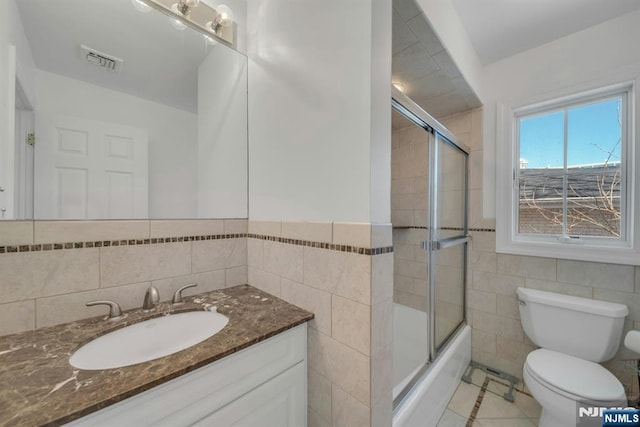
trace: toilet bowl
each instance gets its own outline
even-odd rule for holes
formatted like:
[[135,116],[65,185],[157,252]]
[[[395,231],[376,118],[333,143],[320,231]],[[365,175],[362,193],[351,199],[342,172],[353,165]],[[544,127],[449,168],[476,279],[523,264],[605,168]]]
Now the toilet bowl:
[[528,354],[523,373],[524,380],[531,393],[543,408],[539,424],[540,427],[550,427],[575,426],[578,413],[578,404],[596,407],[627,407],[627,402],[624,388],[618,379],[601,365],[571,356],[545,349],[538,349]]
[[585,407],[627,407],[627,402],[623,386],[615,376],[598,363],[613,358],[620,344],[624,320],[629,311],[625,305],[587,299],[522,288],[518,288],[517,292],[523,329],[528,337],[541,348],[528,353],[523,371],[523,378],[532,395],[543,408],[538,427],[574,427],[578,420],[580,403]]

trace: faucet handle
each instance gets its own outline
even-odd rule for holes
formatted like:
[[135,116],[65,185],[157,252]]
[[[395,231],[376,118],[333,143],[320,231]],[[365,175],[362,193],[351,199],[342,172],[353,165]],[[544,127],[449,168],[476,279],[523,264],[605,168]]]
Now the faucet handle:
[[109,320],[114,320],[122,317],[122,312],[119,304],[113,301],[104,300],[100,300],[96,301],[90,301],[86,303],[86,306],[103,305],[110,305],[109,317],[108,315]]
[[188,284],[180,288],[175,292],[172,300],[172,304],[179,304],[184,302],[184,299],[182,295],[182,291],[189,288],[196,287],[198,283],[191,283],[193,284]]

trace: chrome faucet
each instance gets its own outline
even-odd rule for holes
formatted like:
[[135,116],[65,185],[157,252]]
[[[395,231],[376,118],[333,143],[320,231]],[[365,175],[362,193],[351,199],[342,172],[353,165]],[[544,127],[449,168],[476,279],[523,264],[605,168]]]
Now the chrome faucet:
[[159,297],[159,291],[154,285],[150,285],[146,291],[142,307],[145,310],[153,310],[159,302],[160,298]]
[[184,286],[180,288],[175,292],[173,297],[172,300],[172,304],[180,304],[184,303],[184,299],[182,295],[182,291],[189,288],[198,286],[197,285],[197,283],[193,283]]

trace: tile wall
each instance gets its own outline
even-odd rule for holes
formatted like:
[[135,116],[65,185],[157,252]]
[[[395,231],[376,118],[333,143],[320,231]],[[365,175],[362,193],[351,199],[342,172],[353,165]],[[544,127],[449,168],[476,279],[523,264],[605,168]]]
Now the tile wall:
[[[269,222],[251,220],[249,224],[248,255],[248,278],[250,284],[315,313],[315,319],[310,323],[308,349],[309,371],[309,426],[387,426],[391,424],[392,400],[392,297],[393,263],[391,225],[379,225],[348,223],[329,223]],[[378,254],[363,253],[367,249],[377,249]]]
[[[502,370],[521,378],[523,365],[527,354],[536,347],[525,336],[521,326],[516,298],[516,287],[524,287],[627,304],[630,310],[625,330],[640,328],[640,267],[503,254],[495,253],[495,231],[471,231],[472,241],[470,245],[467,288],[468,296],[468,320],[472,327],[472,359]],[[482,219],[482,109],[475,110],[446,118],[441,122],[472,150],[470,157],[470,229],[495,230],[495,221]],[[604,364],[622,381],[630,396],[636,394],[638,388],[636,375],[620,360],[637,357],[622,348],[615,359]]]
[[86,307],[84,302],[107,298],[117,302],[125,309],[141,306],[146,288],[152,284],[159,288],[161,300],[169,300],[177,288],[192,282],[198,283],[198,287],[185,292],[197,293],[247,283],[247,220],[139,220],[133,221],[21,221],[0,222],[0,335],[26,331],[108,313],[106,307]]

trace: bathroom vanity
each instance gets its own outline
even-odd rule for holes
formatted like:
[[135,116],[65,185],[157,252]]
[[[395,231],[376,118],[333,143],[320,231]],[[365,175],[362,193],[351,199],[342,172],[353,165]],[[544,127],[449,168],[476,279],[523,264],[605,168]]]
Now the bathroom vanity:
[[[125,312],[124,318],[114,321],[106,321],[103,316],[0,338],[0,425],[57,425],[66,424],[82,426],[111,425],[229,425],[239,421],[244,425],[303,425],[306,419],[307,360],[306,355],[306,322],[313,318],[312,314],[247,285],[186,297],[186,303],[179,305],[161,303],[153,314],[135,310]],[[185,311],[203,310],[212,306],[229,318],[229,323],[217,334],[189,348],[162,358],[121,368],[91,371],[76,369],[69,364],[69,356],[86,342],[111,331],[156,316]]]

